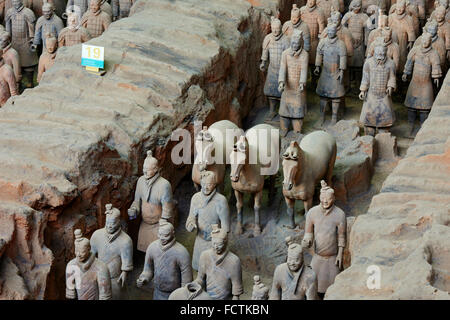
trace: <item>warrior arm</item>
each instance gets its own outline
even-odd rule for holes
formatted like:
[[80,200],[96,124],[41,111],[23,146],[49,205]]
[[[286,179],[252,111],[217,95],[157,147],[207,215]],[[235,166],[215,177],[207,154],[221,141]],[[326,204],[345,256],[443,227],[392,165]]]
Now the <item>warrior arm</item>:
[[86,28],[85,31],[84,29],[81,37],[82,43],[86,42],[90,40],[92,38],[90,34],[87,30]]
[[314,230],[314,222],[312,218],[310,212],[306,217],[304,236],[303,240],[302,241],[302,246],[305,247],[309,247],[313,244],[312,243],[314,236],[313,234]]
[[353,44],[352,37],[350,33],[347,33],[344,37],[346,52],[346,56],[350,57],[349,58],[353,56]]
[[120,252],[121,256],[121,270],[124,271],[129,272],[133,270],[133,246],[131,238],[127,238],[127,240],[122,247]]
[[185,248],[183,247],[184,251],[183,253],[179,255],[178,261],[179,267],[181,274],[181,287],[182,287],[189,283],[193,281],[193,276],[191,264],[191,260],[189,254]]
[[166,181],[163,191],[162,198],[161,196],[162,213],[161,218],[162,218],[173,223],[173,220],[172,222],[174,208],[172,191],[170,183]]
[[308,300],[318,300],[317,291],[318,284],[317,283],[317,277],[314,272],[314,276],[309,282],[305,293],[307,301]]
[[11,35],[12,28],[11,27],[11,15],[6,14],[5,21],[5,28],[7,32]]
[[194,229],[193,225],[194,226],[197,227],[196,211],[195,207],[195,203],[194,199],[195,195],[194,196],[191,200],[190,209],[188,217],[186,221],[185,227],[188,232],[192,232]]
[[414,42],[416,40],[416,36],[412,22],[412,18],[411,17],[408,21],[406,30],[408,38],[408,42]]
[[273,278],[272,288],[271,289],[269,297],[269,300],[281,300],[281,291],[282,291],[280,282],[279,281],[281,275],[279,273],[279,265],[275,270]]
[[13,69],[15,77],[15,79],[17,83],[20,82],[22,77],[21,70],[20,62],[19,57],[17,52],[14,52],[14,59],[12,59]]
[[266,64],[270,57],[269,56],[269,48],[268,48],[270,44],[270,34],[266,36],[263,42],[262,51],[261,60]]
[[151,251],[152,246],[150,245],[149,245],[146,251],[146,253],[144,263],[144,268],[142,273],[148,281],[152,280],[154,275],[154,262],[153,257]]
[[387,87],[389,87],[393,88],[394,92],[396,89],[396,65],[394,61],[393,64],[389,71],[389,77],[387,85]]
[[135,196],[134,200],[129,209],[134,211],[136,216],[138,216],[140,213],[141,215],[142,196],[141,196],[143,192],[141,186],[142,182],[142,179],[139,179],[136,186]]
[[408,55],[406,63],[404,69],[403,73],[407,75],[409,75],[412,73],[414,65],[415,55],[415,50],[411,50],[411,51]]
[[442,72],[439,55],[434,51],[432,51],[432,53],[430,57],[430,59],[432,70],[432,78],[434,79],[442,77]]
[[9,87],[10,92],[11,96],[15,96],[18,95],[18,91],[17,84],[12,68],[7,70],[9,70],[9,71],[6,75],[5,79]]
[[[62,47],[65,46],[65,35],[64,37],[65,32],[61,32],[58,36],[58,47]],[[64,28],[63,31],[65,31]]]
[[301,72],[299,82],[299,84],[305,84],[307,81],[308,74],[309,56],[309,52],[305,52],[305,60],[304,58],[301,62]]
[[102,21],[104,30],[106,30],[109,26],[111,23],[111,18],[107,13],[106,15],[105,13],[104,18]]
[[218,214],[220,221],[221,229],[222,229],[227,232],[231,231],[230,230],[230,212],[228,204],[225,197],[223,197],[223,201],[220,201],[217,206]]
[[38,23],[36,25],[33,41],[34,46],[35,45],[39,45],[42,41],[42,24],[38,19]]
[[280,65],[278,81],[279,85],[281,83],[285,83],[286,81],[287,62],[286,54],[284,51],[282,54]]
[[233,298],[238,297],[242,294],[243,294],[242,275],[241,264],[239,258],[237,258],[237,262],[231,274],[232,292]]
[[310,52],[311,48],[311,40],[310,31],[308,26],[306,23],[302,23],[304,27],[303,28],[303,38],[304,42],[303,46],[306,51]]
[[317,21],[319,28],[318,35],[322,34],[323,30],[324,31],[326,24],[326,22],[325,17],[320,9],[321,8],[318,8],[317,13]]
[[112,298],[111,277],[108,269],[105,264],[103,269],[102,267],[97,273],[97,277],[99,292],[99,300],[111,300]]
[[339,67],[340,70],[346,70],[347,68],[347,56],[351,57],[350,56],[352,55],[348,55],[348,53],[346,49],[346,46],[341,46],[339,54],[340,58]]
[[338,229],[338,247],[340,247],[344,248],[346,244],[346,231],[347,233],[346,220],[345,213],[341,212],[342,213],[342,217],[340,222],[337,227]]
[[322,53],[323,47],[323,41],[326,41],[324,40],[320,40],[320,42],[319,42],[316,54],[315,65],[316,67],[320,67],[322,65],[323,55],[323,51]]
[[204,260],[208,258],[206,255],[207,255],[207,251],[203,251],[201,255],[200,256],[198,263],[198,272],[197,277],[195,281],[204,288],[205,288],[206,276],[205,268],[205,264]]
[[363,73],[360,87],[360,91],[364,91],[364,92],[368,90],[370,85],[370,69],[369,62],[370,61],[366,60],[363,67]]
[[341,20],[341,24],[346,27],[348,27],[348,22],[349,20],[353,14],[350,10],[349,12],[346,13]]
[[76,299],[77,295],[76,290],[76,280],[75,275],[71,274],[69,274],[69,271],[75,272],[74,268],[71,268],[71,266],[69,263],[66,268],[66,298],[69,299]]

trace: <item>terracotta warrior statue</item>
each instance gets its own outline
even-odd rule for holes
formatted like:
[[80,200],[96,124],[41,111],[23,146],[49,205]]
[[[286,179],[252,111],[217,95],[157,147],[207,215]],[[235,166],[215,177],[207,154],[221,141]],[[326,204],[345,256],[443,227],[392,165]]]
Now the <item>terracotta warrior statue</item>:
[[[424,26],[424,32],[429,33],[432,38],[432,47],[439,55],[442,72],[443,75],[445,75],[447,70],[448,63],[447,62],[447,52],[444,40],[439,36],[438,31],[438,25],[435,20],[431,20]],[[422,40],[423,36],[421,34],[416,40],[414,44],[413,48],[418,47],[422,44]]]
[[38,59],[36,53],[30,50],[30,44],[33,40],[34,34],[34,30],[36,19],[34,13],[28,8],[24,7],[22,0],[12,0],[13,7],[8,10],[5,19],[6,30],[11,36],[11,45],[19,54],[20,60],[20,64],[22,68],[22,74],[27,78],[27,87],[29,88],[33,87],[33,80],[34,68],[38,63]]
[[159,239],[154,241],[148,246],[145,257],[144,269],[137,280],[137,286],[141,287],[146,283],[152,280],[154,285],[153,300],[167,300],[172,292],[177,289],[186,285],[192,281],[192,273],[190,255],[185,247],[176,241],[174,228],[172,224],[161,218],[159,225],[158,233]]
[[378,21],[379,17],[382,13],[382,12],[377,5],[371,4],[367,9],[366,11],[363,6],[363,11],[365,11],[368,17],[365,24],[365,45],[367,48],[368,38],[370,32],[378,28]]
[[0,107],[2,107],[10,97],[18,95],[18,88],[14,74],[13,70],[9,65],[5,63],[2,57],[2,53],[0,50]]
[[135,1],[133,0],[112,0],[113,20],[113,21],[128,17],[130,12],[130,10],[133,5]]
[[374,50],[376,46],[386,46],[387,50],[386,56],[394,62],[395,70],[397,73],[397,67],[399,62],[399,58],[400,53],[398,44],[392,40],[392,29],[386,26],[382,31],[382,35],[373,41],[368,49],[367,54],[367,58],[371,58],[374,54]]
[[4,63],[10,66],[13,70],[15,78],[17,84],[17,88],[19,88],[19,84],[21,80],[22,76],[20,62],[19,54],[11,45],[11,39],[9,33],[5,31],[0,32],[0,47],[2,50]]
[[412,75],[411,81],[409,85],[404,104],[408,109],[408,120],[410,127],[410,135],[412,135],[414,130],[414,123],[418,112],[419,112],[421,126],[428,116],[434,101],[433,86],[432,81],[439,88],[439,79],[442,75],[439,56],[437,52],[432,47],[432,36],[428,33],[422,34],[421,46],[414,47],[409,54],[403,73],[402,80],[408,82],[408,76]]
[[322,11],[316,4],[316,0],[307,0],[306,6],[303,6],[300,10],[301,14],[301,18],[308,26],[310,32],[311,44],[311,48],[309,51],[309,63],[312,77],[313,84],[314,88],[317,82],[317,78],[312,71],[313,71],[315,63],[316,53],[317,48],[319,41],[319,36],[323,31],[326,25],[325,17]]
[[56,53],[58,46],[57,38],[52,33],[48,33],[45,37],[46,44],[44,50],[46,51],[42,53],[42,54],[39,59],[37,81],[39,84],[41,80],[43,75],[48,69],[52,67],[55,61],[56,55]]
[[198,262],[202,252],[212,247],[211,236],[212,226],[216,224],[220,226],[223,232],[229,232],[230,228],[230,211],[226,197],[219,193],[216,188],[216,175],[211,171],[203,171],[201,174],[201,191],[192,196],[189,215],[186,221],[186,231],[193,232],[196,228],[197,234],[194,245],[192,264],[193,269],[198,270]]
[[120,211],[111,204],[107,204],[105,213],[106,217],[105,227],[97,230],[93,234],[90,240],[91,250],[94,255],[101,261],[107,265],[111,277],[112,295],[112,299],[119,300],[128,299],[126,287],[127,276],[133,269],[133,244],[131,238],[122,230],[120,222]]
[[36,24],[35,33],[33,41],[33,46],[32,44],[31,49],[35,51],[38,45],[43,44],[43,51],[45,51],[46,45],[45,36],[50,33],[57,37],[58,37],[59,33],[64,27],[62,20],[54,13],[54,9],[51,3],[45,2],[42,8],[44,14],[40,17],[39,17]]
[[171,183],[160,175],[160,168],[158,164],[158,160],[152,156],[152,151],[148,151],[143,166],[143,176],[140,177],[137,182],[134,201],[128,210],[130,220],[136,219],[139,214],[143,215],[139,231],[137,249],[142,252],[146,252],[149,244],[158,239],[159,220],[162,218],[168,221],[173,221],[173,200]]
[[91,252],[91,247],[88,239],[82,236],[82,233],[80,229],[76,229],[74,233],[75,237],[74,246],[75,244],[75,255],[76,257],[69,262],[66,267],[66,299],[91,300],[108,300],[112,299],[111,280],[109,271],[107,265],[95,257],[95,254]]
[[61,30],[58,37],[58,47],[60,48],[64,46],[70,46],[78,44],[83,43],[91,39],[89,32],[83,27],[79,25],[78,18],[77,14],[72,13],[68,15],[67,22],[67,27]]
[[[338,39],[337,34],[337,30],[336,25],[332,24],[327,26],[327,37],[321,40],[317,49],[315,74],[320,76],[316,90],[316,92],[320,97],[320,125],[324,125],[326,107],[329,100],[331,100],[332,108],[332,124],[337,123],[337,116],[341,99],[345,99],[344,76],[344,72],[347,68],[347,54],[346,47],[343,41]],[[322,72],[319,71],[322,66]]]
[[269,288],[262,283],[259,275],[255,275],[253,279],[254,280],[254,284],[252,294],[252,300],[268,300],[269,296]]
[[[419,10],[416,4],[409,0],[405,0],[406,9],[406,13],[411,19],[416,37],[419,33],[420,29]],[[395,2],[391,7],[389,11],[389,15],[396,11],[397,4]]]
[[365,58],[365,49],[366,23],[368,16],[362,12],[362,5],[361,0],[352,0],[349,7],[349,12],[345,14],[342,20],[342,25],[347,27],[350,32],[352,36],[353,52],[351,59],[349,59],[348,64],[350,68],[350,78],[358,80]]
[[378,7],[382,12],[386,12],[389,10],[390,2],[389,0],[362,0],[362,10],[367,13],[368,13],[370,6],[374,5]]
[[278,90],[282,93],[279,112],[280,118],[280,134],[283,138],[288,132],[291,121],[293,128],[296,133],[301,133],[303,122],[307,107],[306,102],[306,84],[308,73],[308,67],[309,59],[308,52],[303,47],[303,32],[295,30],[291,37],[291,46],[283,52],[281,62],[279,74],[279,86]]
[[[113,13],[111,4],[106,0],[101,0],[100,3],[100,7],[101,11],[105,12],[110,18],[112,21],[113,15]],[[88,2],[90,5],[90,0]]]
[[291,237],[287,237],[286,240],[288,247],[287,261],[277,266],[274,272],[272,287],[270,294],[269,300],[317,300],[317,276],[310,266],[305,266],[303,259],[303,249],[301,245],[297,243],[295,243]]
[[[346,48],[347,58],[347,62],[352,60],[353,54],[353,40],[352,35],[348,28],[342,25],[341,20],[341,13],[338,11],[332,11],[331,16],[328,20],[328,25],[332,24],[336,26],[336,32],[338,40],[342,40]],[[349,73],[347,69],[344,72],[343,84],[346,92],[350,89]],[[323,33],[322,32],[321,38],[326,38],[328,33],[326,27]],[[342,99],[341,102],[342,105],[345,109],[345,99]]]
[[85,12],[81,20],[81,25],[87,29],[90,35],[94,38],[99,36],[107,29],[111,22],[111,17],[106,13],[101,10],[101,0],[91,0],[89,4],[89,10]]
[[[431,11],[430,18],[431,20],[436,19],[435,13],[436,15],[436,9],[441,6],[444,8],[444,20],[450,23],[450,9],[449,5],[448,0],[437,0],[435,1],[434,2],[434,6],[429,6],[428,11],[429,14]],[[428,0],[431,1],[433,0]]]
[[195,281],[193,281],[180,288],[177,289],[172,292],[169,297],[168,300],[212,300],[208,293],[205,292],[200,284]]
[[391,96],[396,87],[396,77],[395,64],[391,59],[387,57],[387,46],[380,45],[375,47],[373,57],[368,58],[364,65],[359,98],[364,101],[360,117],[360,123],[364,126],[365,134],[374,136],[377,129],[381,132],[386,131],[394,124],[395,119],[395,115],[392,104]]
[[450,23],[446,21],[445,16],[445,8],[442,6],[438,6],[434,12],[435,14],[435,19],[437,23],[438,27],[438,33],[439,37],[443,39],[445,43],[447,55],[447,60],[450,61]]
[[303,21],[302,21],[300,9],[294,3],[291,12],[291,19],[283,24],[282,33],[287,37],[289,42],[294,30],[301,31],[303,39],[303,49],[309,52],[311,47],[311,43],[309,26]]
[[412,48],[413,44],[416,39],[412,18],[407,14],[406,9],[406,4],[405,0],[401,0],[397,2],[395,11],[389,15],[389,21],[388,25],[393,31],[394,38],[398,40],[400,55],[399,63],[397,68],[400,72],[403,70],[408,52]]
[[346,244],[346,217],[344,212],[334,204],[335,201],[334,190],[328,186],[323,180],[321,183],[322,187],[320,193],[320,204],[312,208],[307,214],[305,228],[305,234],[302,242],[302,246],[310,248],[314,241],[314,254],[311,262],[311,266],[317,276],[318,282],[318,290],[319,297],[323,298],[328,287],[333,284],[336,276],[342,268],[343,258],[343,251]]
[[212,238],[212,248],[203,251],[199,260],[199,268],[196,281],[204,287],[213,300],[239,300],[239,296],[243,293],[242,274],[240,258],[228,250],[227,246],[228,232],[222,229],[221,230],[217,224],[212,226],[211,236]]
[[276,115],[276,108],[280,101],[281,94],[278,90],[278,81],[281,57],[283,51],[289,47],[289,43],[284,35],[283,36],[281,21],[274,17],[272,17],[271,24],[271,28],[272,32],[266,36],[263,42],[260,69],[263,72],[267,70],[266,80],[265,81],[264,92],[269,102],[270,111],[265,120],[272,120]]

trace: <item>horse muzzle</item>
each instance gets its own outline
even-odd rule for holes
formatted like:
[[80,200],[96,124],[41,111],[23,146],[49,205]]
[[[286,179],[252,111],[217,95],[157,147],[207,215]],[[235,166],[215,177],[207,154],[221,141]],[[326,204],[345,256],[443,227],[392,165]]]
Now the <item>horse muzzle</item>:
[[293,187],[293,183],[283,183],[283,189],[288,191],[292,189]]
[[230,178],[232,182],[238,182],[239,178],[239,176],[235,175],[230,175]]

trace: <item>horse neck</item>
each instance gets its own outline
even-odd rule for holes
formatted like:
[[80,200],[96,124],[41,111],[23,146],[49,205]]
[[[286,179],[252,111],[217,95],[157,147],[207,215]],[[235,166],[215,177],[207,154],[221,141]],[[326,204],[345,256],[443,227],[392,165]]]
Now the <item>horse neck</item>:
[[297,163],[297,170],[295,178],[294,184],[297,185],[297,181],[301,181],[303,176],[305,175],[305,172],[304,167],[305,169],[304,162],[305,153],[301,150],[303,149],[299,149],[299,151]]

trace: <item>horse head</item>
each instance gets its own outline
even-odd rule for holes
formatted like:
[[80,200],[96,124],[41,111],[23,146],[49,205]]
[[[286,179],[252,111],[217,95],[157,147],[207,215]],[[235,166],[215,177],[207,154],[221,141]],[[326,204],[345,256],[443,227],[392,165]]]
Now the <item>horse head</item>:
[[202,171],[206,170],[208,165],[214,164],[214,160],[212,158],[212,154],[214,151],[214,139],[210,132],[208,131],[205,125],[196,137],[195,142],[195,148],[197,156],[194,163],[199,165],[199,170]]
[[237,182],[239,179],[240,173],[247,161],[249,152],[249,145],[246,137],[242,135],[234,146],[233,150],[230,154],[231,172],[230,177],[233,182]]
[[299,160],[301,156],[301,149],[296,141],[292,141],[289,146],[283,154],[282,166],[284,179],[283,182],[283,190],[290,190],[294,187],[297,175],[299,171]]

